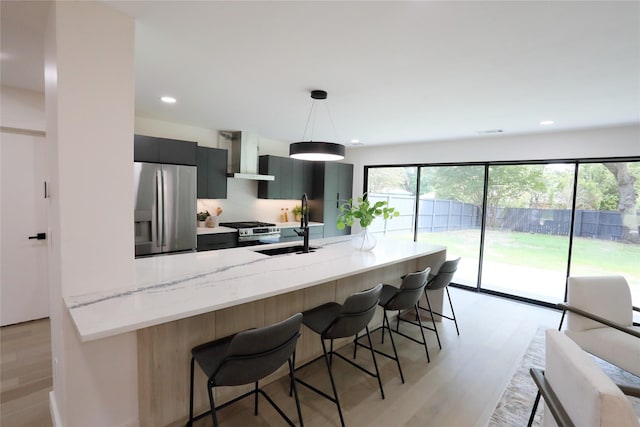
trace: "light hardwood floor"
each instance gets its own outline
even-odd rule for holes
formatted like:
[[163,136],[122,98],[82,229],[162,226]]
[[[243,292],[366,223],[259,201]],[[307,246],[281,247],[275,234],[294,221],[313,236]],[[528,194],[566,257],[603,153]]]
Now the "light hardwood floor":
[[[338,359],[334,359],[334,371],[347,425],[351,427],[366,426],[440,426],[462,427],[485,426],[494,408],[538,327],[556,328],[560,318],[560,312],[459,289],[451,289],[452,296],[462,335],[457,336],[453,322],[444,320],[440,328],[443,349],[439,351],[434,333],[427,332],[431,361],[428,365],[422,347],[401,337],[396,338],[406,382],[401,384],[395,362],[378,356],[386,399],[382,400],[375,380]],[[49,322],[45,320],[2,328],[2,378],[1,426],[50,426],[47,395],[51,385]],[[261,397],[259,417],[253,417],[252,399],[249,398],[220,411],[219,418],[223,426],[253,426],[284,425],[279,416]],[[306,426],[340,426],[335,405],[299,385],[304,421]],[[295,421],[295,404],[288,396],[288,382],[280,379],[264,388]],[[301,377],[326,390],[330,390],[325,366],[321,361],[296,373]],[[371,367],[369,353],[364,349],[358,349],[358,360]],[[198,427],[212,425],[208,416],[197,423]],[[402,324],[403,331],[417,330],[412,325]],[[349,355],[353,347],[349,345],[340,351]],[[379,332],[374,337],[374,345],[379,346]]]
[[46,427],[52,425],[49,409],[49,401],[48,394],[52,386],[52,376],[50,323],[48,319],[43,319],[0,328],[0,426],[4,427],[23,426]]

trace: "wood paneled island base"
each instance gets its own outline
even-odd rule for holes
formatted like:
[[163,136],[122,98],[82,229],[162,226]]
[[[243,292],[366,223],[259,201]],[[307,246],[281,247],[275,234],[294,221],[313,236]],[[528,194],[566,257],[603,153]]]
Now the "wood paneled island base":
[[[352,293],[370,288],[378,283],[400,285],[402,275],[429,266],[436,271],[445,260],[446,250],[440,246],[424,256],[402,260],[365,271],[285,293],[138,330],[139,418],[141,426],[161,426],[187,423],[189,407],[189,373],[191,348],[204,342],[229,335],[245,329],[272,324],[298,312],[307,310],[329,301],[343,302]],[[297,347],[296,362],[298,366],[322,353],[318,336],[303,328]],[[208,410],[209,406],[206,390],[206,379],[200,370],[196,368],[194,414]],[[215,397],[218,405],[250,389],[250,386],[215,389]],[[435,310],[441,312],[442,292],[438,291],[431,300]],[[278,372],[260,382],[266,384],[288,373],[284,366]],[[382,320],[382,310],[379,309],[371,325],[379,325]],[[352,340],[346,339],[335,343],[337,349]]]

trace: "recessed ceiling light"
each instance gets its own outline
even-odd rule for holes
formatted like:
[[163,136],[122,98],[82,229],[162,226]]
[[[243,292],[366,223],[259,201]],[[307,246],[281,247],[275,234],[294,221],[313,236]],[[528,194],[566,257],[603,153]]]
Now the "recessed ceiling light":
[[545,126],[554,124],[554,121],[552,120],[544,120],[539,123],[540,125]]
[[353,139],[350,141],[353,145],[354,144],[360,143],[360,140],[358,139]]
[[176,99],[173,97],[168,96],[164,96],[160,98],[162,102],[171,104],[176,103]]

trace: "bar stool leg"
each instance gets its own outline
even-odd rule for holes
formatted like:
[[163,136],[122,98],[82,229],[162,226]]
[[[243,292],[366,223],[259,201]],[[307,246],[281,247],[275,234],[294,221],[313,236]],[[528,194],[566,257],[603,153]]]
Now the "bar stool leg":
[[[430,358],[428,350],[427,343],[424,333],[424,328],[423,330],[422,323],[420,318],[419,316],[418,321],[419,325],[421,334],[422,335],[423,343],[427,357],[428,364],[429,362],[430,364]],[[418,305],[416,302],[415,309],[418,310]]]
[[[296,386],[295,383],[294,371],[293,367],[295,362],[292,362],[292,359],[288,359],[289,371],[290,371],[291,385],[295,398],[296,407],[300,424],[300,427],[304,426],[302,417],[300,404]],[[295,351],[292,357],[295,361]]]
[[208,381],[208,392],[212,418],[214,427],[218,427],[218,423],[213,394],[213,387],[214,385],[210,382],[212,381]]
[[458,327],[457,321],[453,307],[449,291],[448,287],[445,287],[449,301],[450,306],[452,314],[452,318],[453,318],[457,333],[457,335],[460,335]]
[[190,373],[191,371],[190,380],[190,401],[189,420],[187,424],[187,427],[192,427],[193,420],[194,386],[194,364],[195,362],[193,356],[191,359]]
[[257,416],[258,414],[258,381],[255,382],[254,395],[254,415]]
[[383,326],[382,330],[384,331],[385,327],[384,325],[386,321],[386,326],[389,330],[389,334],[392,345],[393,351],[394,351],[395,359],[399,372],[401,379],[401,381],[404,385],[405,381],[404,378],[396,348],[395,343],[388,318],[386,310],[385,310],[383,314],[384,314],[383,321]]
[[354,346],[353,359],[356,359],[357,354],[358,340],[358,333],[357,333],[354,338]]
[[379,371],[373,347],[369,329],[367,325],[366,329],[365,327],[368,340],[370,350],[374,365],[377,379],[378,381],[382,399],[385,399],[383,388]]
[[430,314],[431,319],[438,343],[440,349],[442,349],[440,340],[435,320],[434,314],[431,307],[429,298],[426,290],[425,288],[425,293],[426,301],[428,306],[428,310]]
[[[323,339],[321,337],[321,341],[325,360],[329,374],[331,384],[335,400],[337,406],[342,427],[345,427],[344,419],[343,416],[334,380],[332,373],[331,364],[326,350],[326,346]],[[333,341],[331,339],[331,344]]]

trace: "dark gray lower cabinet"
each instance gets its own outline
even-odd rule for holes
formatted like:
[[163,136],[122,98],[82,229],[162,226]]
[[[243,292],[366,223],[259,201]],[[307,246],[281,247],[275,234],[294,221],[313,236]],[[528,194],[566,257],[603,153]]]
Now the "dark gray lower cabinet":
[[197,252],[203,251],[232,248],[237,246],[237,233],[233,232],[228,233],[223,233],[201,234],[197,235]]
[[[281,228],[281,233],[280,242],[285,242],[300,241],[304,239],[296,233],[294,228]],[[324,226],[310,226],[309,229],[310,235],[309,233],[310,239],[318,239],[324,237]]]

